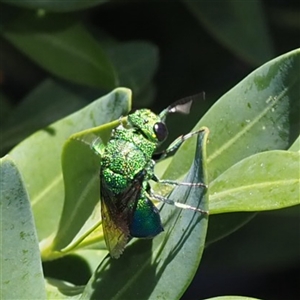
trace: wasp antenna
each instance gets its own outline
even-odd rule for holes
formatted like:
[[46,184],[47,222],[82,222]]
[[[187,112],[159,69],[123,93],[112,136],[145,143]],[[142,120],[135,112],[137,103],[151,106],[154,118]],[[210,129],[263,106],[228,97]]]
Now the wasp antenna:
[[176,102],[176,104],[172,105],[168,110],[169,113],[172,113],[179,112],[183,114],[189,114],[190,110],[193,100],[194,99],[189,99],[189,101],[185,102],[179,102],[181,103]]
[[175,102],[167,108],[169,113],[179,112],[184,114],[188,114],[190,111],[191,106],[193,101],[200,96],[201,96],[202,99],[205,99],[205,92],[202,92],[191,96],[185,97]]

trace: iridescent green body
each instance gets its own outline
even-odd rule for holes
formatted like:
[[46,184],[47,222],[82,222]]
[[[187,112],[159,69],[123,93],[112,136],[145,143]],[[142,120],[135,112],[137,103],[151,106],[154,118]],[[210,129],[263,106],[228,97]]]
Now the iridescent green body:
[[167,128],[164,122],[166,115],[177,111],[184,113],[188,113],[191,104],[191,100],[178,102],[170,106],[157,115],[148,109],[141,109],[131,113],[127,117],[127,121],[121,124],[113,130],[110,140],[101,152],[100,187],[101,195],[101,210],[103,229],[106,244],[112,257],[117,258],[121,255],[128,240],[132,237],[147,238],[151,238],[163,231],[163,228],[158,210],[151,201],[153,198],[179,207],[201,211],[201,210],[180,203],[176,203],[159,195],[155,195],[151,190],[149,182],[151,180],[167,184],[181,184],[203,186],[203,184],[181,183],[167,180],[163,181],[158,179],[154,173],[155,161],[164,157],[169,153],[177,149],[182,142],[188,138],[200,132],[196,132],[182,136],[177,139],[163,152],[157,155],[155,152],[160,143],[164,141],[168,134]]
[[[106,147],[104,152],[101,157],[101,170],[100,174],[101,186],[102,212],[103,225],[106,243],[113,257],[118,257],[122,252],[130,236],[131,237],[151,238],[155,236],[163,230],[158,210],[148,198],[146,194],[150,189],[148,180],[152,178],[154,164],[152,161],[152,156],[159,142],[153,132],[153,128],[154,124],[161,121],[158,116],[147,109],[143,109],[135,112],[134,114],[128,116],[128,123],[126,127],[121,123],[112,133],[112,136]],[[140,133],[136,126],[143,126],[143,134]],[[140,125],[141,120],[147,120],[146,125],[143,121]]]
[[147,163],[151,160],[157,145],[157,142],[151,141],[140,134],[138,134],[134,128],[126,128],[122,125],[119,125],[113,132],[110,140],[101,159],[101,169],[103,170],[101,173],[109,188],[113,192],[118,194],[128,187],[128,186],[138,172],[146,167]]

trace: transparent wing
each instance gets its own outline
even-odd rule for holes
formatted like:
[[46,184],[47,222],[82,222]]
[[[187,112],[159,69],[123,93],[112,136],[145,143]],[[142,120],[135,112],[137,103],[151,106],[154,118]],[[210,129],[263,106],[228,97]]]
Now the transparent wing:
[[103,230],[105,240],[108,250],[110,254],[113,258],[118,258],[122,253],[130,237],[128,225],[125,220],[124,220],[119,216],[117,211],[113,203],[109,203],[108,198],[101,196],[101,210]]
[[101,208],[102,222],[105,241],[111,256],[117,258],[121,255],[130,237],[129,225],[130,225],[139,199],[144,177],[144,172],[137,174],[131,184],[123,193],[116,195],[107,188],[105,181],[101,177]]

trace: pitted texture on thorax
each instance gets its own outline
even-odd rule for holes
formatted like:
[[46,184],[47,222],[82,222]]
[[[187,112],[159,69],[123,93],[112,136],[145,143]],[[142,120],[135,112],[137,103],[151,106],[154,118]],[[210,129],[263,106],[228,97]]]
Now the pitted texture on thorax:
[[101,174],[108,186],[115,193],[120,193],[128,186],[136,174],[143,169],[144,169],[151,159],[152,155],[156,148],[156,144],[147,140],[143,135],[138,134],[132,129],[126,129],[120,125],[113,133],[112,137],[106,147],[101,160]]

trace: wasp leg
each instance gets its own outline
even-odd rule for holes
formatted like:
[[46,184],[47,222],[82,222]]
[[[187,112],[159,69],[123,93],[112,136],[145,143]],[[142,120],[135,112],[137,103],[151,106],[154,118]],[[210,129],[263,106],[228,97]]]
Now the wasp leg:
[[147,193],[147,197],[149,197],[150,201],[152,197],[153,200],[153,198],[164,203],[175,206],[179,208],[195,211],[202,213],[200,214],[208,215],[209,213],[209,212],[186,204],[178,202],[172,200],[157,194],[151,193],[151,196]]
[[103,154],[105,147],[105,146],[102,141],[101,138],[97,137],[97,138],[93,140],[90,146],[91,148],[94,152],[96,154],[100,156]]
[[203,187],[207,188],[208,186],[206,184],[202,183],[194,183],[184,182],[180,182],[172,180],[162,180],[158,178],[154,173],[151,179],[156,182],[158,183],[172,185],[179,186],[177,185],[192,186],[196,186]]
[[161,152],[153,154],[152,159],[154,159],[156,161],[160,160],[164,158],[170,153],[176,150],[180,147],[183,142],[192,137],[196,135],[198,135],[204,131],[206,130],[204,129],[200,129],[202,130],[199,130],[183,135],[180,136],[171,143],[168,148],[164,150]]

